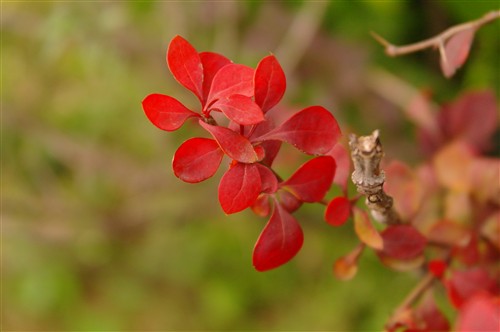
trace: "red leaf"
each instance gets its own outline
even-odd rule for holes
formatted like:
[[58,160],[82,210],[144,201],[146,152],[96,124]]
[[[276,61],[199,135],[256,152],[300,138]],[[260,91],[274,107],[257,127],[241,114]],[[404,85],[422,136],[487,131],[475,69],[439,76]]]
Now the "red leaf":
[[270,219],[260,235],[255,245],[253,255],[253,264],[256,270],[261,271],[266,271],[277,267],[287,262],[294,257],[301,248],[303,243],[303,233],[301,227],[292,215],[278,203],[275,198],[274,210]]
[[214,140],[205,138],[191,138],[183,143],[176,151],[173,158],[173,169],[176,176],[185,182],[194,183],[200,182],[213,176],[217,170],[223,157],[223,153],[218,144]]
[[[271,166],[281,147],[282,142],[275,140],[265,141],[258,145],[263,147],[265,151],[265,156],[261,163],[267,166]],[[260,136],[266,133],[275,128],[274,122],[271,117],[266,119],[266,120],[256,125],[254,130],[249,139],[253,142],[254,137]]]
[[270,198],[268,194],[260,194],[254,203],[251,207],[252,211],[257,215],[263,217],[268,216],[270,212],[271,208],[270,203]]
[[387,227],[381,234],[384,242],[384,247],[381,253],[392,258],[403,260],[409,260],[418,256],[422,253],[426,245],[426,238],[410,225],[396,225]]
[[298,209],[299,208],[300,208],[303,202],[300,200],[298,198],[288,191],[284,190],[280,190],[279,193],[279,199],[281,206],[289,212],[292,213]]
[[276,192],[278,188],[278,181],[275,174],[274,174],[272,170],[267,167],[260,164],[256,164],[258,168],[262,184],[262,187],[261,192],[269,194],[272,194]]
[[281,184],[281,186],[292,192],[296,197],[305,202],[317,202],[322,200],[332,183],[336,167],[334,159],[329,156],[321,156],[310,160],[304,164],[287,180]]
[[282,125],[259,137],[254,139],[255,141],[278,140],[287,142],[293,145],[300,150],[308,154],[315,155],[325,154],[330,151],[341,136],[340,129],[333,115],[327,110],[320,106],[311,106],[295,114],[286,121]]
[[450,301],[456,308],[461,308],[463,304],[475,295],[482,292],[496,291],[497,289],[496,281],[483,269],[479,268],[461,271],[454,271],[445,283]]
[[247,66],[239,64],[228,64],[220,69],[215,75],[213,79],[211,88],[207,100],[209,105],[216,100],[220,98],[228,97],[235,94],[243,95],[249,97],[253,96],[253,80],[254,70]]
[[254,204],[261,190],[261,182],[259,172],[257,166],[252,164],[235,163],[223,176],[220,182],[218,191],[220,204],[226,214],[231,214],[241,211]]
[[199,117],[199,114],[193,112],[187,108],[181,103],[174,98],[167,95],[157,94],[150,94],[143,100],[142,105],[146,115],[151,122],[157,127],[163,130],[170,131],[174,131],[181,127],[186,120],[191,117]]
[[216,109],[221,111],[231,120],[241,125],[251,125],[259,123],[264,121],[264,116],[259,106],[249,97],[237,94],[235,94],[226,98],[222,98],[217,100],[209,109]]
[[351,213],[351,206],[350,202],[345,196],[340,196],[333,199],[328,205],[325,211],[325,219],[330,225],[335,226],[340,226],[344,224],[348,219]]
[[496,98],[492,91],[488,90],[484,91],[477,91],[469,92],[464,94],[454,102],[444,106],[439,114],[439,122],[445,135],[450,139],[459,138],[468,142],[481,151],[487,150],[491,144],[491,138],[498,126],[498,108]]
[[456,331],[461,332],[487,332],[485,331],[498,332],[500,329],[500,301],[486,294],[478,294],[470,299],[467,303],[465,303],[459,312],[456,327]]
[[437,178],[441,185],[456,192],[469,192],[471,187],[470,172],[472,165],[473,165],[474,155],[468,145],[462,141],[455,141],[442,148],[435,156],[433,162]]
[[264,113],[268,111],[280,101],[286,89],[286,80],[285,75],[277,59],[272,54],[262,59],[259,63],[255,71],[254,79],[255,93],[255,101],[261,108]]
[[200,120],[199,123],[204,128],[213,136],[221,148],[228,156],[237,161],[243,163],[253,163],[258,161],[259,157],[248,139],[229,129],[221,126],[210,125]]
[[449,78],[454,75],[457,69],[461,67],[465,62],[469,54],[469,51],[474,38],[475,30],[474,28],[468,28],[470,29],[463,30],[453,35],[446,43],[444,47],[444,54],[441,54],[441,68],[445,77]]
[[366,211],[360,209],[356,207],[353,207],[355,231],[359,239],[364,243],[374,249],[381,250],[386,246],[381,236],[375,228],[371,222]]
[[180,36],[176,36],[172,40],[169,45],[167,53],[167,64],[172,74],[179,83],[194,93],[201,102],[203,99],[202,85],[203,77],[203,69],[200,57],[195,48],[188,42]]
[[231,61],[224,56],[220,54],[211,52],[201,52],[199,54],[203,68],[203,101],[205,102],[208,96],[213,79],[216,73],[223,67],[231,63]]

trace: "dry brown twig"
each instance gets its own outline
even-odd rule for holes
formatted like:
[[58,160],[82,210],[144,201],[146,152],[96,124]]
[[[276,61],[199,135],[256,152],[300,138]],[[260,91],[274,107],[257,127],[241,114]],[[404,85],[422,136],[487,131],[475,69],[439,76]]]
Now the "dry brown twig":
[[366,203],[374,219],[382,223],[391,224],[398,224],[402,223],[401,219],[394,209],[392,196],[387,195],[384,191],[383,186],[385,179],[384,171],[380,169],[380,162],[384,154],[379,137],[379,131],[375,130],[371,135],[358,137],[352,133],[349,142],[354,168],[352,175],[352,182],[356,185],[358,192],[366,196]]
[[385,47],[385,53],[388,55],[393,57],[407,54],[423,50],[431,47],[439,49],[442,56],[444,53],[444,43],[450,38],[460,32],[470,29],[476,30],[482,26],[495,20],[496,19],[500,18],[500,10],[496,10],[487,13],[478,19],[457,25],[451,27],[439,34],[433,37],[416,43],[400,46],[393,45],[382,37],[374,32],[371,32],[372,36],[382,45]]

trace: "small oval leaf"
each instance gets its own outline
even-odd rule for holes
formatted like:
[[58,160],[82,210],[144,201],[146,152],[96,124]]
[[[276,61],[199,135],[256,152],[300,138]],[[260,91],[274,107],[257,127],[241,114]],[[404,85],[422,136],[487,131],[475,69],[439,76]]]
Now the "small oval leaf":
[[261,108],[264,113],[268,111],[280,101],[286,89],[286,80],[285,75],[279,63],[273,54],[262,59],[257,66],[254,77],[255,95],[255,101]]
[[330,201],[325,211],[325,219],[327,223],[333,226],[341,226],[347,221],[351,214],[351,205],[350,200],[343,196],[339,196]]
[[264,121],[264,116],[259,106],[249,97],[241,95],[236,94],[225,98],[218,99],[210,108],[209,110],[216,109],[224,113],[227,117],[229,119],[241,125],[253,125]]
[[213,136],[221,148],[228,156],[237,161],[243,163],[253,163],[258,161],[259,157],[249,140],[245,137],[227,128],[208,124],[200,119],[199,124]]
[[337,142],[341,135],[341,131],[335,118],[328,110],[320,106],[311,106],[295,114],[286,121],[280,126],[257,138],[252,141],[258,141],[277,140],[284,141],[293,145],[300,150],[308,154],[315,155],[320,155],[328,153]]
[[465,62],[469,54],[470,48],[474,38],[475,32],[475,28],[470,28],[458,32],[453,35],[446,43],[444,47],[444,52],[441,56],[440,62],[443,73],[445,77],[450,78],[455,74],[456,70],[460,68]]
[[203,77],[203,69],[200,57],[195,48],[181,36],[177,36],[172,39],[169,45],[167,52],[167,63],[171,72],[177,81],[186,88],[194,93],[201,102],[203,99],[202,85]]
[[382,238],[371,222],[367,212],[356,207],[353,207],[355,231],[360,240],[368,246],[377,250],[381,250],[384,246],[384,242]]
[[214,77],[219,70],[226,65],[230,64],[232,62],[227,58],[221,54],[210,52],[199,52],[200,59],[203,67],[203,101],[206,102]]
[[235,163],[223,176],[220,182],[218,191],[219,201],[223,210],[227,214],[232,214],[243,210],[254,204],[261,190],[261,182],[258,167],[252,164]]
[[310,160],[302,165],[290,178],[281,184],[281,186],[293,193],[296,197],[305,202],[316,202],[321,201],[330,187],[334,176],[336,167],[335,160],[329,156],[321,156]]
[[154,125],[160,129],[168,131],[173,131],[179,129],[188,118],[193,117],[199,117],[199,115],[190,110],[174,98],[167,95],[159,94],[150,94],[143,100],[142,105],[145,113],[148,118]]
[[384,245],[383,247],[382,254],[394,259],[403,260],[409,260],[422,254],[427,242],[425,237],[413,227],[408,225],[395,225],[388,227],[381,233]]
[[220,164],[224,154],[215,140],[204,138],[191,138],[183,143],[177,150],[174,155],[172,164],[175,175],[182,180],[189,183],[197,183],[209,178],[215,174]]
[[260,235],[255,245],[253,256],[253,264],[256,270],[261,271],[266,271],[283,265],[295,256],[301,248],[303,243],[303,233],[301,227],[293,216],[274,199],[274,210],[270,219]]
[[253,96],[253,80],[254,70],[247,66],[239,64],[228,64],[220,69],[214,76],[207,100],[207,104],[209,105],[218,99],[228,97],[235,94],[243,95],[249,97]]

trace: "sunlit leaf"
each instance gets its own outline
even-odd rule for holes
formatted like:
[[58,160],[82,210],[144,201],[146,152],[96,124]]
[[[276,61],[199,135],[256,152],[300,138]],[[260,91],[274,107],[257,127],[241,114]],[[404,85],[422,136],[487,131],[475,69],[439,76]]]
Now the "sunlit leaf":
[[224,56],[220,54],[211,52],[202,52],[199,54],[203,68],[203,101],[206,101],[213,79],[215,75],[220,69],[226,65],[232,62]]
[[472,163],[470,171],[470,185],[475,199],[482,203],[492,202],[500,206],[500,185],[497,180],[500,178],[500,158],[489,158],[483,157],[481,158],[475,158]]
[[218,71],[213,78],[212,84],[210,90],[207,100],[207,106],[210,106],[211,103],[220,98],[226,98],[232,95],[237,94],[249,97],[253,96],[253,80],[254,70],[247,66],[239,64],[227,64]]
[[353,207],[354,221],[355,232],[360,240],[368,246],[377,250],[382,250],[385,246],[384,242],[382,238],[371,222],[367,212],[356,207]]
[[480,231],[482,236],[483,236],[490,241],[492,245],[496,246],[496,248],[500,250],[500,211],[493,214],[485,220],[481,227]]
[[334,159],[328,156],[321,156],[310,160],[304,164],[287,180],[280,185],[291,192],[301,200],[305,202],[317,202],[322,200],[332,183],[336,167]]
[[214,175],[217,170],[224,155],[218,144],[214,140],[205,138],[191,138],[184,142],[177,150],[174,155],[172,164],[175,175],[185,182],[194,183],[200,182]]
[[261,190],[261,182],[259,172],[257,166],[252,164],[235,163],[223,176],[220,182],[218,191],[220,204],[225,213],[230,214],[244,210],[254,204]]
[[469,54],[469,51],[474,38],[475,28],[470,28],[458,32],[453,35],[445,44],[444,49],[444,54],[441,55],[441,68],[445,77],[449,78],[454,75],[457,69],[461,67],[465,62]]
[[332,114],[327,110],[320,106],[311,106],[295,114],[282,124],[282,125],[259,137],[254,139],[256,141],[277,140],[284,141],[293,145],[300,150],[308,154],[315,155],[325,154],[331,150],[341,136],[340,129],[337,122]]
[[425,237],[413,227],[408,225],[394,225],[386,228],[381,234],[384,244],[382,254],[391,258],[401,260],[410,260],[420,255],[423,251],[427,242]]
[[203,69],[199,54],[192,45],[180,36],[175,36],[170,43],[167,52],[167,64],[172,74],[179,83],[194,93],[201,102],[203,99],[202,83],[203,81]]
[[277,59],[272,54],[262,59],[257,66],[254,77],[255,95],[255,101],[261,108],[263,112],[267,112],[280,101],[286,89],[286,80],[285,75]]
[[347,221],[351,214],[351,204],[348,198],[343,196],[339,196],[331,200],[327,206],[325,213],[325,218],[326,222],[333,226],[341,226]]
[[264,116],[259,106],[249,97],[241,95],[235,94],[228,97],[218,99],[209,109],[215,109],[221,111],[231,120],[241,125],[252,125],[264,121]]
[[201,117],[196,113],[191,111],[181,103],[174,98],[167,95],[157,94],[150,94],[142,101],[143,110],[150,121],[157,127],[163,130],[170,131],[174,131],[181,127],[186,120],[191,117]]
[[253,264],[256,270],[261,271],[266,271],[280,266],[284,264],[294,257],[301,248],[303,243],[303,233],[301,227],[292,215],[275,200],[273,214],[256,242],[253,254]]
[[242,163],[253,163],[259,160],[259,157],[248,139],[228,128],[214,125],[210,125],[201,120],[198,123],[204,128],[213,136],[223,151],[231,158]]

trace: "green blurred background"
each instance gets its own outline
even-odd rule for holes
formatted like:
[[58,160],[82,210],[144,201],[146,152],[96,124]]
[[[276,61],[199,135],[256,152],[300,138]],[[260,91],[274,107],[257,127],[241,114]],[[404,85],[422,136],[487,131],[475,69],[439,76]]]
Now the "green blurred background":
[[[413,163],[421,157],[415,145],[414,128],[404,117],[405,96],[398,96],[394,86],[406,91],[431,90],[438,102],[455,98],[462,89],[490,87],[498,94],[499,24],[494,23],[479,30],[469,61],[453,80],[445,80],[439,72],[437,52],[429,51],[400,58],[387,58],[368,33],[372,29],[396,44],[410,43],[434,35],[450,25],[476,18],[499,5],[497,1],[440,2],[436,1],[228,2],[2,2],[2,84],[1,88],[2,124],[2,330],[7,331],[58,331],[281,330],[379,331],[390,313],[416,282],[418,273],[396,273],[383,268],[373,253],[367,251],[361,261],[358,277],[346,283],[332,277],[332,262],[356,245],[351,224],[335,229],[324,223],[322,206],[306,206],[296,214],[305,231],[305,245],[293,262],[267,273],[256,273],[251,264],[252,247],[266,221],[247,212],[225,217],[216,199],[218,176],[198,185],[188,185],[174,177],[169,163],[177,146],[188,137],[199,133],[189,124],[176,133],[161,132],[149,123],[141,108],[141,100],[151,92],[170,94],[196,108],[196,99],[174,81],[165,65],[165,52],[171,38],[180,33],[200,51],[213,51],[225,54],[234,61],[255,67],[259,59],[273,52],[280,61],[288,78],[288,89],[282,103],[296,109],[318,103],[333,111],[344,132],[366,133],[380,127],[388,156]],[[289,175],[305,158],[291,149],[288,157],[278,160],[278,169]]]

